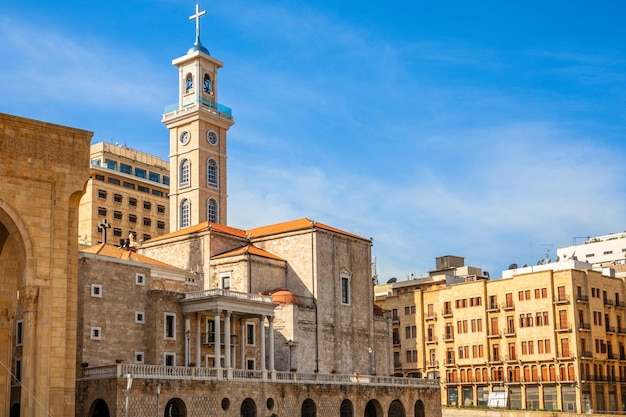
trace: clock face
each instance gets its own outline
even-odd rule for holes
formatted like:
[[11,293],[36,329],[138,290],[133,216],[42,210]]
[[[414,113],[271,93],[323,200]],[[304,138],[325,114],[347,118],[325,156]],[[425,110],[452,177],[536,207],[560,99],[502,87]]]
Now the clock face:
[[179,138],[179,142],[183,145],[185,145],[189,142],[190,138],[190,132],[188,131],[184,131],[180,134]]
[[206,135],[207,137],[207,141],[212,145],[216,145],[218,142],[218,137],[215,131],[211,130],[208,130]]

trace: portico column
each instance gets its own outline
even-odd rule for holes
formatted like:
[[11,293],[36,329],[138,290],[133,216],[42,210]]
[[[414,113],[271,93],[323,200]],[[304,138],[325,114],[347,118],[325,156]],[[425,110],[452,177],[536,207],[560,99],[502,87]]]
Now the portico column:
[[270,316],[268,317],[269,325],[269,369],[270,371],[274,371],[274,340],[273,325],[273,321],[274,317]]
[[228,309],[225,312],[225,368],[229,369],[232,368],[231,359],[231,342],[230,327],[231,313]]
[[247,342],[247,337],[245,323],[243,319],[240,319],[240,358],[241,364],[240,369],[246,369],[245,348],[245,346]]
[[[22,304],[23,314],[23,326],[24,338],[22,356],[22,383],[24,386],[35,387],[36,383],[35,378],[36,362],[35,364],[36,348],[36,325],[38,306],[39,287],[26,287],[20,293],[20,299]],[[35,411],[35,403],[32,399],[27,390],[22,389],[21,394],[21,414],[25,416],[33,416],[38,415]]]
[[185,366],[189,366],[191,361],[191,354],[190,349],[191,341],[189,336],[190,336],[191,329],[190,320],[190,316],[186,314],[185,319]]
[[221,330],[220,325],[221,313],[220,309],[215,311],[214,325],[215,333],[214,337],[215,347],[215,353],[214,366],[217,370],[221,368]]
[[196,312],[196,367],[201,367],[201,325],[200,314]]
[[265,354],[265,333],[264,328],[265,318],[264,314],[259,317],[260,321],[260,368],[262,371],[266,371]]

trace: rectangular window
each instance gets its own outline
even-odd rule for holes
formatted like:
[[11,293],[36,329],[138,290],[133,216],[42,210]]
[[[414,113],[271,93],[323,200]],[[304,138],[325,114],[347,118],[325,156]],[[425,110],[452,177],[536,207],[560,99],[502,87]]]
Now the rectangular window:
[[149,218],[144,217],[143,220],[143,225],[148,227],[151,226],[151,219]]
[[91,296],[94,297],[101,298],[102,296],[102,285],[96,284],[92,284],[91,287]]
[[121,163],[120,166],[120,171],[123,173],[127,174],[131,174],[132,172],[132,166],[131,166],[127,164]]
[[106,216],[107,214],[107,209],[103,207],[98,207],[98,215],[101,216]]
[[145,169],[137,168],[136,166],[135,171],[135,176],[141,178],[146,178],[146,171]]
[[138,188],[138,191],[146,193],[149,193],[149,188],[144,186],[138,185],[137,190]]
[[131,206],[136,207],[137,205],[137,199],[133,198],[129,198],[129,206]]
[[144,201],[143,204],[143,208],[146,210],[151,210],[152,203],[147,201]]
[[90,339],[93,340],[101,340],[101,328],[99,327],[91,327],[90,330]]
[[145,322],[145,313],[142,311],[135,311],[135,323],[140,324],[144,324]]
[[135,281],[136,285],[141,286],[145,285],[145,274],[141,273],[136,273],[135,276]]
[[165,352],[164,355],[164,365],[167,366],[176,366],[176,354],[171,352]]
[[160,174],[152,172],[149,172],[149,180],[155,182],[160,183]]
[[163,192],[155,189],[152,189],[152,195],[159,196],[159,197],[163,197]]
[[246,344],[249,346],[255,346],[255,324],[253,323],[246,323]]
[[165,212],[165,206],[161,205],[157,205],[157,213],[162,214],[166,213]]
[[133,214],[129,214],[129,222],[132,223],[136,223],[137,221],[137,216]]
[[106,200],[107,196],[107,191],[103,190],[98,190],[98,198]]
[[101,160],[99,159],[92,159],[91,161],[91,165],[94,166],[101,166]]
[[95,179],[101,181],[105,181],[105,176],[98,174],[96,174],[95,177]]
[[23,343],[23,322],[24,321],[20,320],[16,322],[16,346],[21,346]]
[[350,281],[348,277],[341,277],[341,303],[344,304],[350,304]]
[[124,181],[123,183],[123,187],[131,189],[135,189],[135,184],[130,182]]
[[138,364],[143,364],[144,362],[144,353],[142,352],[135,352],[135,363]]
[[165,229],[165,222],[161,221],[158,221],[157,224],[157,228],[161,230]]
[[161,182],[165,185],[170,185],[170,180],[168,176],[163,176],[163,181]]
[[114,228],[113,231],[113,235],[116,237],[121,237],[122,235],[122,229],[118,228]]
[[255,359],[253,358],[247,358],[246,361],[246,365],[248,370],[254,370],[255,368]]
[[145,242],[151,239],[151,235],[149,234],[143,234],[143,238],[144,242]]
[[113,170],[117,170],[117,161],[109,160],[110,159],[105,159],[105,164],[106,168]]
[[120,194],[114,194],[114,202],[119,203],[121,203],[123,198],[124,197]]
[[120,211],[114,211],[114,216],[113,214],[114,219],[119,220],[121,220],[123,216],[122,212]]
[[176,324],[176,320],[175,322],[176,317],[175,314],[168,313],[164,313],[164,338],[167,339],[175,339],[176,329],[175,330]]
[[120,180],[115,178],[110,177],[107,178],[108,183],[116,185],[120,185]]
[[231,282],[231,278],[230,274],[224,274],[220,276],[221,285],[222,289],[226,290],[230,290]]

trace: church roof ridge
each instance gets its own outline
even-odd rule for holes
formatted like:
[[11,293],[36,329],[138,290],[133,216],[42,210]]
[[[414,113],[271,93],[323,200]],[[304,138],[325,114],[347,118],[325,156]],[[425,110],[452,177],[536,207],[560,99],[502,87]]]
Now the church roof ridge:
[[93,254],[115,258],[123,260],[130,260],[159,266],[180,269],[174,266],[137,253],[131,250],[120,248],[120,247],[104,243],[103,243],[81,250],[81,252]]
[[276,234],[308,229],[317,228],[328,231],[341,234],[359,239],[370,240],[365,238],[325,224],[313,220],[305,217],[299,219],[278,223],[271,225],[263,226],[247,230],[247,234],[249,238],[256,238]]
[[245,245],[238,248],[232,249],[217,255],[213,256],[212,259],[220,259],[243,254],[248,253],[253,255],[281,261],[285,261],[284,259],[254,245],[250,243]]

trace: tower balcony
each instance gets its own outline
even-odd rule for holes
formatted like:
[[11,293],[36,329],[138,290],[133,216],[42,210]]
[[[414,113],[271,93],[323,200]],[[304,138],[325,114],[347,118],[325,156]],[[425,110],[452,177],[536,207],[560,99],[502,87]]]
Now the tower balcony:
[[233,120],[232,109],[217,102],[203,97],[199,97],[195,101],[185,102],[181,107],[181,103],[175,103],[165,107],[164,112],[164,120],[166,116],[169,118],[171,113],[174,113],[174,116],[178,116],[180,113],[184,113],[190,111],[197,110],[198,106],[203,109],[207,110],[221,117],[229,120]]

